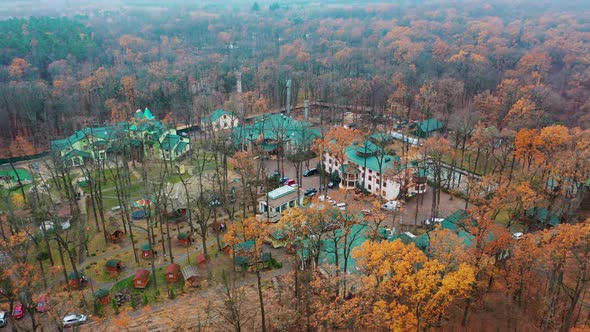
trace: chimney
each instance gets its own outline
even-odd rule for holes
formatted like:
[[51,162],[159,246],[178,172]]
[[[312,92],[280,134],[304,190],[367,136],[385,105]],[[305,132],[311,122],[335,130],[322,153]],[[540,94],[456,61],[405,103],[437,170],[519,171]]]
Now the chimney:
[[241,72],[237,72],[236,74],[237,82],[237,93],[242,93],[242,85],[241,76]]
[[288,116],[290,116],[291,104],[291,87],[292,83],[290,79],[286,82],[287,93],[286,98],[286,112]]
[[304,116],[306,121],[308,121],[309,117],[309,100],[305,99],[307,100],[304,100]]

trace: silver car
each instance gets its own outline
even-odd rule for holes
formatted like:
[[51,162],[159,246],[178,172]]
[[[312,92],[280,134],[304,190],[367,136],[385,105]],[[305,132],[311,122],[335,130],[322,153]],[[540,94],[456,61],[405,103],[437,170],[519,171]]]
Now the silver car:
[[6,312],[2,311],[0,311],[0,327],[3,327],[7,325],[7,321]]
[[65,316],[63,320],[63,324],[64,328],[80,325],[84,324],[87,320],[87,316],[80,314],[70,314]]

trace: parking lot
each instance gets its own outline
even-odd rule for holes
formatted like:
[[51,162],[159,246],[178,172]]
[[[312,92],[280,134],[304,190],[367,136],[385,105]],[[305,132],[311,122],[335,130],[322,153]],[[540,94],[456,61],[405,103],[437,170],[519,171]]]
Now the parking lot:
[[[429,219],[431,217],[432,203],[432,196],[433,192],[432,188],[428,185],[426,193],[411,198],[405,202],[400,210],[395,212],[388,212],[391,216],[391,221],[386,222],[386,227],[394,227],[398,231],[411,231],[422,225],[422,221]],[[465,208],[465,200],[455,197],[441,191],[440,198],[439,213],[436,217],[444,218],[453,213],[455,210]],[[305,190],[311,188],[320,189],[320,175],[315,175],[308,177],[302,177],[301,189]],[[291,178],[295,178],[295,167],[291,162],[285,161],[281,167],[284,171],[284,176]],[[265,166],[270,175],[273,171],[277,169],[277,160],[265,160]],[[362,209],[372,209],[372,200],[370,199],[365,202],[355,202],[356,205],[360,204]],[[317,165],[317,157],[309,162],[310,168],[315,168]],[[332,195],[335,189],[328,189],[328,196]],[[306,167],[302,165],[304,172]]]

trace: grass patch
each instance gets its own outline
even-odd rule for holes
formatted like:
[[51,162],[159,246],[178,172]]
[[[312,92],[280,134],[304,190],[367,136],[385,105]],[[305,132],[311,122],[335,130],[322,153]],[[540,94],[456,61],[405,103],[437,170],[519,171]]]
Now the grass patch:
[[183,181],[184,181],[188,180],[191,176],[190,174],[187,173],[181,174],[179,178],[178,174],[173,174],[169,176],[168,175],[167,182],[174,184],[181,182],[181,177]]
[[[125,305],[133,305],[133,301],[138,307],[145,305],[156,303],[167,298],[169,289],[174,289],[174,293],[178,295],[182,293],[184,288],[184,281],[181,275],[177,282],[173,283],[167,283],[165,279],[165,267],[160,267],[156,269],[155,277],[152,273],[150,276],[150,280],[146,288],[142,289],[138,289],[134,287],[133,282],[134,274],[117,282],[110,290],[111,294],[114,294],[122,290],[127,289],[134,300]],[[154,277],[157,283],[158,289],[154,289]],[[145,269],[152,272],[151,267]]]

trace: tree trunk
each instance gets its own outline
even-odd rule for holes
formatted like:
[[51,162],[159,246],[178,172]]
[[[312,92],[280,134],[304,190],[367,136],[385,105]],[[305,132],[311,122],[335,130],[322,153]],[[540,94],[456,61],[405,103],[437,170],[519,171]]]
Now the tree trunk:
[[258,294],[260,303],[261,315],[262,331],[265,332],[266,330],[265,313],[263,297],[262,291],[261,280],[260,272],[257,268],[256,270],[257,282],[258,290]]

